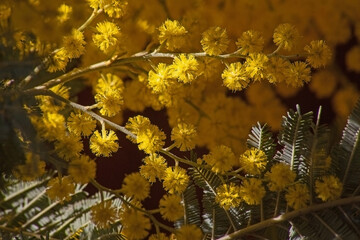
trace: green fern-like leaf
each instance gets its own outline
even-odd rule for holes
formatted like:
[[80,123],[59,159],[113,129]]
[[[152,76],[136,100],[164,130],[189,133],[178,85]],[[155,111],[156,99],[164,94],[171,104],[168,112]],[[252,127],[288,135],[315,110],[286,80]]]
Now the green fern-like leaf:
[[343,132],[342,138],[340,142],[334,149],[332,153],[333,168],[337,168],[337,175],[343,183],[343,189],[344,187],[343,196],[358,195],[360,191],[360,173],[359,175],[360,167],[360,136],[359,132],[360,128],[360,101],[359,101],[350,115],[348,119],[347,123]]
[[181,219],[176,222],[175,221],[175,226],[179,227],[185,224],[193,224],[199,226],[201,225],[201,209],[199,203],[199,197],[197,193],[196,192],[196,188],[194,184],[190,184],[184,192],[183,195],[184,209],[185,213],[184,215],[185,219]]
[[258,121],[257,125],[253,126],[249,135],[247,142],[248,147],[253,147],[261,150],[264,151],[268,159],[272,159],[274,155],[276,145],[273,139],[272,134],[270,127],[266,124],[262,126]]
[[305,178],[307,173],[308,168],[305,161],[309,152],[309,145],[308,145],[310,133],[310,129],[312,125],[312,118],[313,120],[312,112],[301,114],[299,105],[297,107],[297,111],[290,110],[287,114],[287,116],[283,118],[282,129],[279,136],[279,142],[283,147],[282,151],[277,152],[276,157],[277,160],[286,162],[290,165],[292,170],[295,171],[300,178]]

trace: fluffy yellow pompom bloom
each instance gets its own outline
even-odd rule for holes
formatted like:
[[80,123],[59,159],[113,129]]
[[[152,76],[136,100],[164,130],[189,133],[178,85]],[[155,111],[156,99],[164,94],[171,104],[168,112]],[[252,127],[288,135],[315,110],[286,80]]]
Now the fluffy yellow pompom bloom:
[[234,154],[230,148],[226,146],[222,145],[218,146],[212,150],[209,154],[203,156],[203,160],[209,165],[212,167],[212,171],[216,173],[224,173],[227,171],[231,170],[231,168],[237,164],[237,162]]
[[151,226],[149,218],[144,215],[145,214],[141,212],[131,208],[126,208],[120,215],[122,226],[122,230],[121,234],[125,235],[126,239],[138,240],[145,239],[145,238],[148,234],[148,232],[151,228]]
[[97,156],[103,156],[107,157],[111,156],[111,152],[115,152],[118,150],[119,146],[117,142],[118,138],[113,130],[108,131],[104,130],[103,130],[101,134],[97,131],[94,132],[90,139],[90,148],[93,153]]
[[23,181],[31,181],[36,179],[37,178],[42,176],[45,172],[45,165],[46,165],[44,161],[41,161],[39,155],[30,152],[26,152],[28,153],[25,153],[25,164],[20,165],[15,167],[13,171],[14,176],[19,179]]
[[236,44],[239,49],[239,53],[243,54],[258,53],[262,51],[264,46],[264,40],[260,33],[256,31],[252,30],[248,30],[248,31],[242,33],[242,36],[237,40]]
[[234,208],[239,206],[242,200],[240,193],[240,187],[235,185],[234,183],[229,183],[231,184],[224,184],[216,189],[216,196],[215,201],[222,207],[226,210],[228,210],[232,207],[234,207]]
[[311,78],[311,71],[307,64],[303,62],[297,61],[296,62],[290,65],[290,67],[287,72],[288,76],[286,79],[286,83],[291,86],[295,87],[299,87],[303,86],[304,82],[306,83],[310,82]]
[[197,133],[194,125],[190,124],[183,123],[179,123],[177,126],[172,129],[171,136],[171,140],[173,140],[176,147],[177,147],[182,151],[187,151],[193,149],[195,146],[195,142],[197,135]]
[[358,73],[360,73],[360,45],[356,45],[349,50],[346,55],[346,65],[348,70],[354,71]]
[[212,55],[218,55],[224,52],[225,52],[228,47],[229,43],[229,40],[227,35],[226,30],[219,27],[213,27],[205,31],[202,35],[201,44],[203,49],[207,54]]
[[71,135],[63,135],[64,133],[62,135],[58,136],[58,140],[55,143],[55,150],[58,156],[62,158],[67,161],[72,161],[70,160],[77,159],[80,155],[80,153],[83,149],[83,144],[80,136],[69,134]]
[[70,19],[71,13],[72,15],[73,10],[71,6],[65,4],[61,4],[59,8],[57,10],[58,14],[57,16],[57,20],[61,23],[62,23]]
[[179,229],[178,229],[175,235],[176,235],[176,240],[198,240],[202,239],[203,234],[202,233],[201,229],[199,228],[195,225],[184,225]]
[[137,115],[137,116],[129,118],[128,122],[125,127],[130,131],[136,135],[140,132],[143,131],[151,124],[149,118],[139,115]]
[[68,172],[69,174],[73,179],[76,183],[86,184],[87,183],[92,179],[94,179],[96,175],[96,164],[94,160],[90,159],[90,157],[86,155],[81,155],[78,159],[72,160],[69,165]]
[[328,63],[331,59],[332,54],[330,49],[323,40],[319,40],[317,41],[312,41],[311,40],[310,45],[305,46],[304,50],[309,54],[306,59],[306,60],[312,67],[317,68],[327,65]]
[[148,76],[148,81],[149,85],[154,92],[156,93],[160,93],[165,92],[169,85],[169,82],[172,78],[171,69],[167,65],[163,63],[159,63],[157,67],[154,70],[156,71],[150,70]]
[[158,233],[156,234],[152,234],[149,238],[149,240],[170,240],[169,238],[166,234],[162,233]]
[[250,79],[245,69],[241,63],[239,62],[235,62],[237,63],[231,63],[223,72],[221,76],[223,79],[223,84],[228,88],[233,91],[239,91],[247,87],[250,81]]
[[108,14],[109,17],[115,18],[119,18],[123,16],[125,14],[128,3],[127,1],[123,0],[87,0],[89,3],[90,7],[91,7],[94,9],[104,9],[105,13]]
[[96,27],[97,33],[93,35],[93,40],[95,44],[99,49],[105,53],[108,53],[115,50],[117,44],[121,36],[121,33],[117,25],[111,22],[106,21],[98,23]]
[[72,180],[69,176],[65,176],[65,177],[60,178],[55,178],[51,179],[48,183],[47,194],[50,199],[55,200],[59,200],[62,204],[62,202],[67,201],[71,199],[70,195],[74,193],[75,191],[75,185]]
[[67,120],[67,127],[70,133],[71,133],[78,136],[82,135],[84,136],[88,136],[95,130],[96,126],[96,120],[94,119],[89,115],[85,113],[79,112],[73,113],[75,112],[71,112],[71,113]]
[[[39,102],[39,107],[43,113],[50,113],[48,112],[56,113],[65,108],[66,104],[62,102],[57,101],[53,98],[49,96],[37,96],[35,97]],[[69,90],[71,89],[65,85],[61,84],[59,84],[49,89],[51,90],[51,91],[60,96],[66,99],[69,99],[70,94]]]
[[140,174],[145,178],[151,183],[155,182],[157,177],[160,181],[162,179],[165,173],[165,171],[167,167],[166,159],[163,157],[159,155],[155,154],[152,154],[143,159],[144,163],[145,164],[140,167]]
[[266,193],[265,189],[262,184],[262,180],[254,178],[250,178],[245,180],[244,181],[240,187],[240,193],[242,198],[247,204],[252,205],[259,205],[262,199],[265,195]]
[[87,43],[84,40],[84,36],[82,32],[78,30],[75,29],[71,32],[73,33],[69,36],[64,37],[63,42],[63,46],[69,58],[77,58],[84,54],[85,50],[85,46],[83,46]]
[[166,40],[166,48],[171,51],[179,48],[183,46],[185,42],[185,35],[187,34],[187,30],[176,20],[172,21],[173,20],[166,20],[159,28],[159,38],[160,44],[163,44]]
[[273,166],[272,166],[270,171],[265,174],[266,178],[269,182],[268,186],[270,191],[278,192],[281,191],[285,190],[285,188],[289,185],[293,183],[296,177],[296,173],[291,170],[289,165],[282,163],[278,163]]
[[157,126],[153,125],[149,125],[149,126],[141,131],[140,130],[137,134],[136,142],[139,144],[138,146],[140,150],[144,150],[145,152],[149,154],[154,153],[158,151],[163,147],[165,143],[164,141],[166,138],[166,136]]
[[332,104],[333,108],[337,115],[343,118],[347,118],[350,113],[354,107],[357,101],[360,96],[359,92],[356,87],[352,85],[349,85],[344,88],[339,89],[335,94],[335,95],[332,99]]
[[293,48],[300,37],[299,33],[295,27],[296,26],[286,23],[284,24],[280,24],[274,31],[273,37],[274,43],[278,46],[282,45],[282,47],[286,50],[290,50]]
[[47,71],[51,72],[55,72],[60,70],[64,71],[66,66],[69,61],[69,59],[67,53],[64,48],[63,48],[59,50],[50,57]]
[[101,202],[91,207],[91,219],[94,224],[100,228],[107,228],[116,221],[117,217],[117,212],[116,208],[112,206],[112,201],[110,200],[108,201]]
[[175,221],[181,218],[184,214],[184,208],[181,202],[181,197],[176,195],[164,195],[159,204],[160,212],[163,218],[170,221]]
[[185,190],[187,186],[189,181],[189,177],[186,172],[186,170],[180,167],[176,167],[172,168],[173,167],[168,167],[165,171],[164,179],[163,184],[164,189],[170,193],[171,194],[176,194],[174,193],[180,194]]
[[287,76],[287,72],[288,72],[291,65],[290,61],[281,57],[278,57],[274,56],[276,57],[271,57],[267,63],[265,71],[266,71],[266,76],[267,80],[271,83],[278,83],[283,82],[286,80]]
[[58,113],[57,113],[48,112],[44,113],[42,117],[34,117],[31,119],[33,124],[41,137],[49,141],[56,141],[59,135],[63,135],[66,131],[65,124],[65,120],[64,116]]
[[121,190],[122,193],[129,197],[133,197],[135,199],[140,201],[143,200],[149,196],[150,192],[150,185],[148,181],[137,172],[136,173],[132,173],[128,175],[124,178]]
[[287,203],[289,206],[296,210],[301,208],[306,207],[310,199],[310,196],[309,191],[306,185],[304,184],[298,183],[293,186],[289,187],[288,191],[285,196]]
[[112,89],[120,92],[121,94],[124,90],[124,83],[122,79],[116,75],[111,73],[107,73],[103,75],[101,75],[101,78],[99,78],[95,87],[95,92],[104,92],[110,90],[108,89]]
[[330,175],[328,176],[323,176],[320,180],[316,180],[315,185],[315,191],[317,194],[318,198],[319,198],[323,201],[329,201],[337,199],[340,197],[343,189],[343,186],[340,180],[336,176]]
[[97,105],[100,109],[100,113],[105,116],[112,117],[114,116],[120,112],[124,103],[122,93],[119,89],[115,89],[109,88],[105,91],[102,91],[97,93],[95,96],[95,101],[96,101],[98,105]]
[[240,167],[247,173],[253,175],[257,175],[263,172],[265,169],[267,162],[267,158],[265,154],[262,150],[254,148],[246,150],[240,157],[239,160]]
[[335,72],[327,70],[316,71],[312,76],[312,79],[310,83],[309,88],[312,92],[314,92],[317,98],[320,99],[327,98],[331,96],[336,88],[337,84],[337,77]]
[[172,76],[174,78],[176,78],[181,82],[185,83],[189,83],[193,81],[198,75],[198,70],[199,64],[198,62],[193,55],[189,55],[187,56],[184,54],[180,54],[179,56],[175,57],[173,63],[170,67]]
[[264,54],[260,53],[257,53],[253,54],[249,54],[249,57],[246,58],[245,67],[247,74],[248,72],[249,77],[253,78],[255,81],[259,81],[264,78],[268,60],[268,57]]

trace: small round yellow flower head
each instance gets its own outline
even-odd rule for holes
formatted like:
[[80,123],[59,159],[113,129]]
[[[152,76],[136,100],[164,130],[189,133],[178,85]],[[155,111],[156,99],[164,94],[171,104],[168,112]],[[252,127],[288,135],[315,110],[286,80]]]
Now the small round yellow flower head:
[[116,75],[111,73],[108,73],[104,75],[101,75],[101,78],[99,78],[95,87],[95,92],[99,93],[100,92],[105,92],[109,90],[109,89],[113,89],[120,92],[121,94],[124,90],[124,83],[122,79]]
[[152,35],[152,33],[153,35],[156,29],[155,25],[148,21],[144,19],[138,19],[136,23],[137,27],[148,34]]
[[136,142],[137,140],[138,146],[139,149],[144,151],[149,154],[154,153],[158,151],[163,147],[165,143],[164,141],[166,138],[166,136],[157,126],[153,125],[149,125],[147,128],[142,131],[138,132]]
[[127,129],[133,133],[133,134],[138,135],[139,132],[143,132],[146,129],[151,125],[149,118],[139,115],[137,115],[137,116],[129,118],[128,121],[125,126],[126,128]]
[[172,75],[170,69],[170,67],[163,63],[159,63],[157,67],[154,70],[156,71],[150,70],[148,76],[148,81],[149,85],[154,92],[157,93],[162,93],[166,91],[169,85],[169,81],[172,79]]
[[189,177],[186,172],[186,170],[180,167],[176,167],[172,168],[173,167],[168,167],[165,171],[163,182],[163,186],[165,190],[169,192],[171,194],[180,194],[185,190],[187,186],[189,181]]
[[123,226],[121,234],[125,235],[127,240],[128,239],[137,240],[145,239],[145,237],[150,233],[148,232],[151,228],[151,226],[149,218],[144,215],[145,214],[141,212],[131,208],[126,208],[120,215],[122,226]]
[[297,61],[296,62],[290,65],[290,67],[287,72],[288,76],[286,79],[286,83],[291,86],[295,87],[299,87],[303,86],[304,82],[306,83],[310,82],[311,78],[311,71],[307,64],[305,62]]
[[236,158],[234,154],[230,148],[226,146],[222,145],[216,147],[208,154],[203,156],[203,160],[209,165],[212,167],[212,171],[216,173],[224,173],[227,171],[231,170],[231,168],[237,164]]
[[184,225],[179,229],[177,230],[176,235],[176,240],[198,240],[202,239],[203,235],[201,229],[199,228],[195,225]]
[[170,67],[172,76],[174,78],[176,78],[181,82],[185,83],[189,83],[193,81],[198,75],[198,70],[199,64],[198,62],[193,55],[189,55],[187,56],[184,54],[180,54],[179,56],[175,57],[173,63]]
[[288,188],[288,191],[285,196],[287,203],[289,206],[296,210],[301,208],[306,207],[310,199],[310,196],[309,191],[306,185],[304,184],[298,183]]
[[265,196],[266,192],[261,180],[255,178],[245,179],[244,181],[240,187],[240,193],[243,200],[249,205],[256,205],[260,204],[263,197]]
[[292,171],[291,172],[290,166],[284,163],[277,163],[271,167],[271,170],[265,174],[266,179],[269,181],[268,186],[270,191],[278,192],[281,191],[285,190],[286,187],[294,182],[296,175],[297,174]]
[[84,40],[84,36],[82,32],[78,30],[75,29],[71,32],[73,33],[69,36],[64,37],[63,42],[63,46],[66,53],[69,58],[77,58],[84,54],[85,50],[85,46],[83,46],[87,43]]
[[359,92],[356,87],[352,85],[349,85],[344,88],[340,89],[336,92],[334,97],[332,99],[332,104],[333,108],[337,115],[344,119],[347,118],[350,113],[354,107],[357,101],[360,96]]
[[223,84],[229,89],[233,91],[239,91],[247,87],[250,81],[250,79],[244,67],[240,62],[235,62],[237,63],[231,63],[223,72],[221,76],[223,79]]
[[72,160],[69,165],[68,172],[69,174],[76,183],[85,184],[89,182],[90,180],[95,178],[96,174],[96,164],[94,160],[90,159],[90,157],[86,155],[81,155],[78,159]]
[[67,120],[67,128],[69,132],[77,136],[83,135],[84,136],[88,136],[95,130],[96,126],[96,120],[94,119],[89,115],[85,113],[79,112],[73,113],[75,112],[71,112],[71,113]]
[[106,91],[102,91],[97,93],[95,96],[95,101],[96,101],[98,105],[97,105],[100,109],[100,113],[105,116],[112,117],[119,113],[121,110],[124,103],[122,93],[119,89],[108,88]]
[[179,123],[177,126],[172,129],[171,136],[171,140],[174,141],[175,146],[179,148],[181,152],[182,151],[188,151],[195,148],[195,141],[197,137],[197,133],[194,125],[185,123]]
[[323,40],[318,40],[316,41],[312,41],[311,40],[310,45],[305,46],[304,50],[309,54],[306,59],[307,62],[314,68],[318,68],[327,65],[331,59],[332,54],[330,49]]
[[227,35],[226,30],[219,27],[212,27],[203,33],[202,36],[201,42],[202,48],[207,54],[212,55],[218,55],[224,52],[225,52],[228,47],[229,43],[229,40]]
[[249,54],[249,57],[246,58],[245,67],[246,72],[247,72],[249,77],[253,78],[255,81],[259,81],[264,78],[265,74],[265,71],[267,66],[268,58],[265,54],[260,53],[257,53],[253,54]]
[[67,53],[64,48],[62,48],[50,57],[47,71],[51,72],[55,72],[60,70],[64,71],[67,64],[69,60]]
[[235,185],[234,183],[229,183],[231,184],[224,184],[216,189],[216,196],[215,201],[222,207],[226,210],[228,210],[232,207],[234,207],[234,208],[239,206],[242,200],[240,193],[240,187]]
[[25,155],[25,164],[20,165],[16,167],[13,171],[14,176],[19,179],[23,181],[31,181],[36,179],[37,178],[42,176],[45,172],[45,162],[40,160],[39,155],[31,153],[32,152],[26,152]]
[[107,15],[112,18],[120,18],[125,15],[127,8],[128,2],[124,0],[108,0],[102,2],[109,2],[106,7],[104,5],[104,10]]
[[150,185],[148,181],[137,172],[128,175],[124,178],[121,190],[122,193],[129,197],[132,197],[137,200],[141,201],[148,197],[150,193]]
[[239,53],[243,54],[258,53],[262,51],[264,46],[264,40],[262,36],[259,32],[253,30],[249,30],[247,31],[242,33],[242,36],[237,40],[236,44],[238,48]]
[[103,21],[103,22],[98,23],[96,27],[97,33],[93,35],[93,40],[95,44],[99,49],[105,53],[108,53],[115,50],[117,44],[121,36],[121,33],[117,25],[111,22],[107,21]]
[[152,234],[149,238],[149,240],[170,240],[169,238],[166,234],[162,233],[158,233],[156,234]]
[[325,202],[325,201],[329,201],[337,199],[340,197],[342,192],[343,186],[340,180],[336,176],[330,175],[328,176],[323,176],[320,180],[316,180],[315,185],[315,191],[317,194],[318,198]]
[[166,20],[159,28],[159,38],[160,44],[163,44],[166,40],[166,48],[171,51],[177,49],[181,47],[185,44],[185,35],[188,33],[186,29],[176,20],[172,21],[173,20]]
[[282,45],[282,47],[286,50],[291,50],[295,45],[299,39],[300,37],[298,30],[293,25],[286,23],[285,24],[281,24],[274,30],[273,39],[274,43],[278,46]]
[[356,73],[360,73],[360,45],[357,45],[353,47],[347,52],[345,62],[346,60],[346,65],[348,70],[358,72]]
[[32,118],[32,122],[36,128],[40,136],[46,140],[51,141],[56,141],[59,135],[63,135],[66,131],[65,124],[65,120],[64,116],[58,113],[46,112],[41,116],[43,117],[36,118]]
[[97,156],[103,156],[107,157],[111,156],[111,152],[115,152],[118,150],[119,146],[117,142],[118,138],[113,130],[108,131],[104,130],[103,130],[101,134],[97,131],[94,132],[90,139],[90,148],[93,153]]
[[337,82],[337,77],[335,73],[331,71],[327,70],[316,71],[312,76],[312,79],[310,83],[309,88],[312,92],[314,92],[317,98],[320,99],[327,98],[331,96],[336,88]]
[[72,161],[70,160],[77,159],[80,155],[80,153],[83,149],[83,144],[81,140],[80,136],[73,135],[71,134],[67,135],[61,134],[63,135],[58,136],[58,138],[54,145],[55,145],[55,150],[58,156],[62,158],[67,161]]
[[152,154],[152,155],[145,157],[143,161],[144,161],[144,166],[143,164],[140,168],[140,174],[145,178],[151,183],[152,183],[156,182],[156,178],[160,179],[159,180],[163,179],[167,165],[166,160],[165,158],[161,156],[156,154]]
[[70,194],[74,194],[75,190],[75,185],[72,180],[69,176],[64,176],[66,177],[58,177],[51,179],[48,183],[47,193],[48,197],[52,200],[58,200],[62,203],[65,201],[69,201],[71,198]]
[[[66,104],[62,102],[57,101],[53,98],[49,96],[37,96],[35,97],[39,102],[39,107],[43,113],[50,112],[58,112],[63,109],[65,108]],[[69,99],[70,94],[69,92],[70,88],[65,85],[61,84],[60,84],[50,88],[51,91],[60,96],[66,99]]]
[[287,76],[286,73],[290,67],[291,63],[287,60],[283,58],[275,56],[270,58],[269,59],[269,60],[266,67],[266,76],[267,80],[271,83],[277,83],[284,82]]
[[64,4],[63,4],[57,9],[58,13],[57,20],[61,23],[62,23],[70,19],[71,13],[72,15],[72,10],[73,10],[71,6]]
[[254,148],[252,148],[247,150],[240,156],[239,160],[239,164],[242,169],[247,173],[253,175],[257,175],[264,171],[267,163],[267,158],[265,154],[262,150]]
[[117,217],[117,212],[116,208],[112,206],[112,201],[111,200],[107,201],[101,202],[91,207],[91,219],[92,221],[97,227],[102,228],[107,228],[116,221]]
[[164,195],[159,204],[160,212],[160,213],[164,219],[171,221],[175,221],[183,217],[184,213],[184,208],[181,202],[181,197],[176,195]]

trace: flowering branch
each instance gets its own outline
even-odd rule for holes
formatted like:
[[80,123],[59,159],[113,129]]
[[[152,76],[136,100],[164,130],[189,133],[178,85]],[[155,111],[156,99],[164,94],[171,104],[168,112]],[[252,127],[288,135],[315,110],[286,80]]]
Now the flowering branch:
[[243,229],[236,231],[235,232],[225,236],[217,239],[218,240],[227,240],[234,239],[265,228],[270,226],[284,222],[300,216],[330,208],[343,205],[347,205],[355,203],[360,202],[360,196],[355,196],[357,197],[352,197],[340,199],[329,202],[314,205],[287,213],[278,216],[249,226]]

